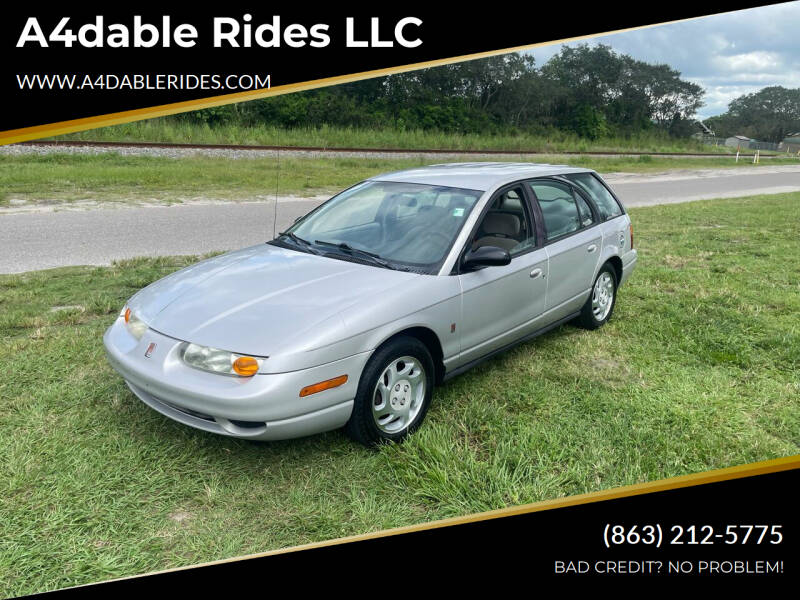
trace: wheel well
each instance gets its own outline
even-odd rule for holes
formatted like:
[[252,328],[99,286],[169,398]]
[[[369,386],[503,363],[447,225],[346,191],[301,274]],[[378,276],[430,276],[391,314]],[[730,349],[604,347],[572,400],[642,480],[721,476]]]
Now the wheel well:
[[444,377],[445,371],[443,360],[443,350],[439,339],[435,332],[428,328],[419,326],[406,329],[396,333],[382,343],[382,345],[397,337],[404,336],[414,337],[422,342],[428,349],[434,362],[436,373],[436,384],[441,383]]
[[612,265],[615,271],[617,286],[621,280],[623,273],[623,267],[621,259],[617,256],[611,256],[606,262]]

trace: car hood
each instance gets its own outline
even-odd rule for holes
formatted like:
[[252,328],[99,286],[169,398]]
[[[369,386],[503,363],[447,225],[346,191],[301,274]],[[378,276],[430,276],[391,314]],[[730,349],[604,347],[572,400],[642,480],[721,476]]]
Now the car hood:
[[349,333],[338,314],[359,302],[369,303],[376,297],[420,275],[397,271],[262,244],[200,262],[158,281],[139,292],[130,302],[133,309],[152,329],[174,338],[239,353],[263,356],[287,350],[310,350],[335,342]]

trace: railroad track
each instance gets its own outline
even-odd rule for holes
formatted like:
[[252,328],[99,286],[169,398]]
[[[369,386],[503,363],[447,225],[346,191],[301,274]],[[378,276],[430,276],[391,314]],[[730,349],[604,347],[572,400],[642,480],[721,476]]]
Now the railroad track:
[[[614,157],[619,156],[652,156],[698,158],[703,157],[733,157],[728,153],[691,153],[669,152],[645,152],[627,151],[623,152],[597,151],[552,151],[546,152],[530,150],[473,150],[374,148],[303,146],[251,145],[207,144],[181,143],[88,141],[50,141],[36,140],[16,144],[22,146],[121,148],[138,148],[204,150],[235,150],[305,152],[399,154],[452,154],[475,155],[573,155]],[[740,153],[744,157],[752,157],[754,153]],[[781,155],[760,155],[765,159]]]

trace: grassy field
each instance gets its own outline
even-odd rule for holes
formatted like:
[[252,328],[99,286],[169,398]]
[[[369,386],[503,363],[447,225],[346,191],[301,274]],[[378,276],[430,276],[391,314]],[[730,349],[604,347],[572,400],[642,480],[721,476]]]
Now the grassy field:
[[166,419],[137,401],[105,361],[100,337],[131,293],[195,259],[189,258],[137,259],[104,267],[78,267],[0,277],[0,492],[0,591],[7,596],[194,563],[794,454],[800,450],[800,222],[795,217],[800,193],[631,209],[641,265],[621,292],[613,320],[595,333],[565,326],[490,361],[438,389],[424,427],[404,444],[370,452],[336,432],[302,440],[263,444],[243,442],[196,431]]
[[175,121],[169,118],[158,118],[69,134],[49,139],[94,141],[149,142],[298,146],[326,147],[473,150],[497,150],[551,152],[625,151],[640,152],[706,152],[735,153],[735,149],[705,145],[693,140],[644,133],[628,137],[613,137],[591,140],[563,132],[554,132],[548,135],[516,134],[461,134],[427,130],[369,129],[322,126],[289,129],[267,125],[248,127],[237,125],[217,125],[213,126]]
[[[422,155],[414,158],[356,158],[340,157],[310,158],[294,157],[243,159],[198,156],[175,159],[149,156],[131,156],[114,153],[92,154],[0,155],[0,206],[61,204],[79,201],[176,203],[201,199],[242,200],[270,197],[277,193],[310,196],[338,191],[357,181],[382,172],[445,161]],[[545,156],[536,158],[538,162],[548,162],[593,168],[602,173],[617,172],[655,172],[669,169],[735,167],[742,169],[758,168],[763,165],[798,164],[797,159],[775,159],[756,165],[743,161],[735,163],[732,157],[682,158],[625,157],[621,158]]]

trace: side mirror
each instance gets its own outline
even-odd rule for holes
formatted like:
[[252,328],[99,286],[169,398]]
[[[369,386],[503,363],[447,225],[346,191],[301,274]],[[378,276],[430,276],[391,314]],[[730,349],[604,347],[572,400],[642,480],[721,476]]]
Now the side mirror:
[[511,257],[508,251],[498,247],[490,246],[483,246],[466,254],[462,262],[462,266],[467,270],[474,270],[481,267],[494,266],[501,266],[508,265],[511,261]]

